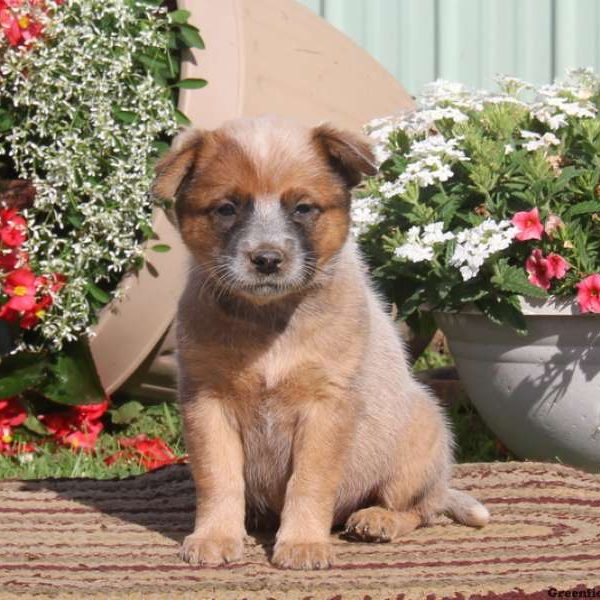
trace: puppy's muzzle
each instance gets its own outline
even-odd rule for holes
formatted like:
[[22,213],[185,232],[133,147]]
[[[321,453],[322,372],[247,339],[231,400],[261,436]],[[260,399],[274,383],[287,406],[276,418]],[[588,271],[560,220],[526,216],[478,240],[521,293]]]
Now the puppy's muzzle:
[[272,248],[262,248],[249,253],[250,260],[257,272],[266,275],[274,274],[278,272],[285,258],[284,254],[280,250]]

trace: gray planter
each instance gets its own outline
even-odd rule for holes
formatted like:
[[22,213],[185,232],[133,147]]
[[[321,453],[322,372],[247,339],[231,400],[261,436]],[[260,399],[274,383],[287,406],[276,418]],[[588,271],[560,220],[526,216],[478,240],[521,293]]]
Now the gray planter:
[[435,313],[437,323],[446,335],[462,381],[471,400],[487,425],[509,449],[522,458],[560,461],[593,471],[600,472],[600,315],[580,314],[574,303],[538,302],[523,301],[523,306],[529,333],[523,337],[507,327],[496,326],[475,309],[457,313]]

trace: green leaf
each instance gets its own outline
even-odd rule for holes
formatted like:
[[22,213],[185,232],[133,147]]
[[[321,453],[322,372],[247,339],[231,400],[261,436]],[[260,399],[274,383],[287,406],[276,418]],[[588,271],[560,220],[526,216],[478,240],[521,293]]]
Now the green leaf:
[[162,253],[167,252],[171,250],[170,246],[166,244],[157,244],[150,247],[153,251]]
[[116,119],[124,123],[129,124],[134,123],[137,119],[137,114],[133,112],[119,109],[114,109],[113,114]]
[[77,229],[81,227],[83,223],[83,218],[80,214],[76,213],[71,213],[67,214],[67,219],[71,225]]
[[93,282],[88,282],[86,287],[91,296],[99,302],[106,304],[111,301],[111,296],[106,292],[99,287]]
[[208,84],[207,80],[198,78],[188,78],[175,83],[172,87],[184,89],[199,89],[204,87]]
[[79,340],[66,348],[58,354],[54,362],[49,367],[49,376],[37,389],[49,399],[62,404],[76,405],[100,403],[104,400],[106,396],[99,379],[87,342],[83,340]]
[[144,406],[139,402],[134,400],[125,403],[118,408],[110,410],[111,419],[114,424],[129,424],[138,418],[144,409]]
[[168,76],[169,71],[169,67],[167,62],[165,59],[159,60],[158,59],[141,54],[136,56],[136,60],[146,67],[149,71],[161,74],[165,77]]
[[166,153],[169,150],[170,146],[167,142],[161,141],[154,141],[153,145],[159,157]]
[[191,125],[191,122],[189,118],[183,114],[180,110],[176,109],[175,111],[175,115],[176,121],[179,125]]
[[157,239],[158,237],[157,235],[151,226],[146,223],[141,223],[140,225],[140,229],[146,239]]
[[482,311],[486,316],[496,324],[505,326],[508,325],[515,329],[520,334],[525,335],[527,331],[526,321],[521,311],[515,306],[515,302],[503,297],[489,297],[475,303],[478,309]]
[[0,365],[0,398],[10,397],[36,387],[44,378],[48,364],[44,356],[29,354],[17,354],[2,358]]
[[398,306],[400,312],[404,318],[413,313],[423,304],[424,300],[424,295],[425,289],[419,288],[411,295]]
[[180,9],[168,13],[168,17],[170,22],[178,24],[186,24],[191,15],[191,11]]
[[540,298],[547,298],[548,295],[546,291],[530,283],[524,270],[520,268],[508,265],[503,261],[499,261],[495,267],[495,273],[490,280],[501,289],[505,291],[511,292],[525,296]]
[[592,200],[581,202],[572,206],[566,211],[565,216],[566,219],[569,219],[574,216],[592,213],[600,212],[600,201]]
[[0,131],[5,132],[3,131],[8,131],[13,128],[14,120],[10,112],[1,109],[0,114]]
[[197,28],[188,24],[184,24],[179,27],[178,38],[184,43],[186,47],[202,49],[206,48]]
[[39,419],[33,414],[29,414],[27,418],[23,423],[23,426],[32,432],[41,435],[46,435],[49,433],[47,429]]

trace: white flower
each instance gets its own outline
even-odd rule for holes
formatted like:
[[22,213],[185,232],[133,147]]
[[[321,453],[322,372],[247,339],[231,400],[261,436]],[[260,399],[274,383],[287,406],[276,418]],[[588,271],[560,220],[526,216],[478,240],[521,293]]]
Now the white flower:
[[532,85],[520,79],[513,76],[503,75],[505,74],[500,74],[495,77],[495,81],[500,88],[505,94],[514,95],[518,94],[521,90],[532,89]]
[[452,232],[443,232],[444,222],[434,222],[424,226],[423,231],[423,235],[421,239],[423,243],[428,246],[432,246],[437,243],[442,243],[453,238],[454,236]]
[[351,212],[352,224],[351,228],[354,235],[358,236],[364,233],[373,225],[381,221],[383,217],[379,211],[380,203],[379,199],[372,196],[368,196],[353,199]]
[[417,244],[406,243],[395,249],[394,253],[396,257],[409,260],[411,262],[415,262],[431,261],[434,256],[434,252],[433,248],[424,246]]
[[435,255],[434,245],[441,244],[453,238],[452,232],[443,232],[443,222],[436,222],[425,225],[422,232],[420,226],[413,226],[407,231],[404,243],[393,251],[396,257],[409,260],[411,262],[431,261]]
[[504,154],[507,155],[515,151],[513,145],[509,144],[506,144],[504,147]]
[[364,133],[368,135],[374,142],[373,150],[377,164],[379,165],[389,158],[391,151],[389,147],[389,137],[400,125],[402,121],[402,116],[389,116],[380,118],[373,119],[366,124],[363,128]]
[[397,195],[401,195],[406,191],[406,187],[400,177],[394,181],[389,182],[385,182],[379,186],[379,192],[386,198],[391,198]]
[[415,141],[411,146],[407,157],[416,159],[427,158],[434,156],[457,160],[464,160],[467,158],[463,151],[456,147],[460,141],[458,138],[446,139],[441,134],[436,134],[419,141]]
[[560,144],[560,140],[554,134],[550,133],[540,134],[526,130],[521,130],[520,133],[523,138],[529,141],[523,146],[526,150],[531,151],[548,148],[551,146],[555,146]]
[[511,243],[518,230],[508,221],[495,222],[491,219],[487,219],[475,227],[461,231],[456,234],[456,245],[453,255],[448,264],[459,269],[464,281],[476,276],[487,258],[496,253],[507,248]]

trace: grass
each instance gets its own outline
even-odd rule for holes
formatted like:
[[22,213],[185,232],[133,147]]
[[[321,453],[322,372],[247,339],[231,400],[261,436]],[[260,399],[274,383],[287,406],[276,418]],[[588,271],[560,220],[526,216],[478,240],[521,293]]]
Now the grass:
[[[99,437],[96,452],[73,451],[69,448],[59,447],[53,444],[45,444],[32,456],[11,457],[0,455],[0,479],[14,478],[27,479],[54,477],[89,477],[103,479],[135,475],[145,472],[145,467],[135,462],[118,461],[109,467],[104,463],[104,459],[119,450],[118,439],[144,434],[151,438],[157,437],[163,439],[178,456],[185,454],[181,431],[181,421],[177,405],[168,403],[147,406],[131,424],[124,426],[109,425]],[[486,462],[513,458],[502,446],[483,422],[467,398],[460,398],[447,411],[455,433],[456,445],[455,455],[458,462]],[[429,347],[414,366],[415,372],[452,365],[452,360],[448,353]]]

